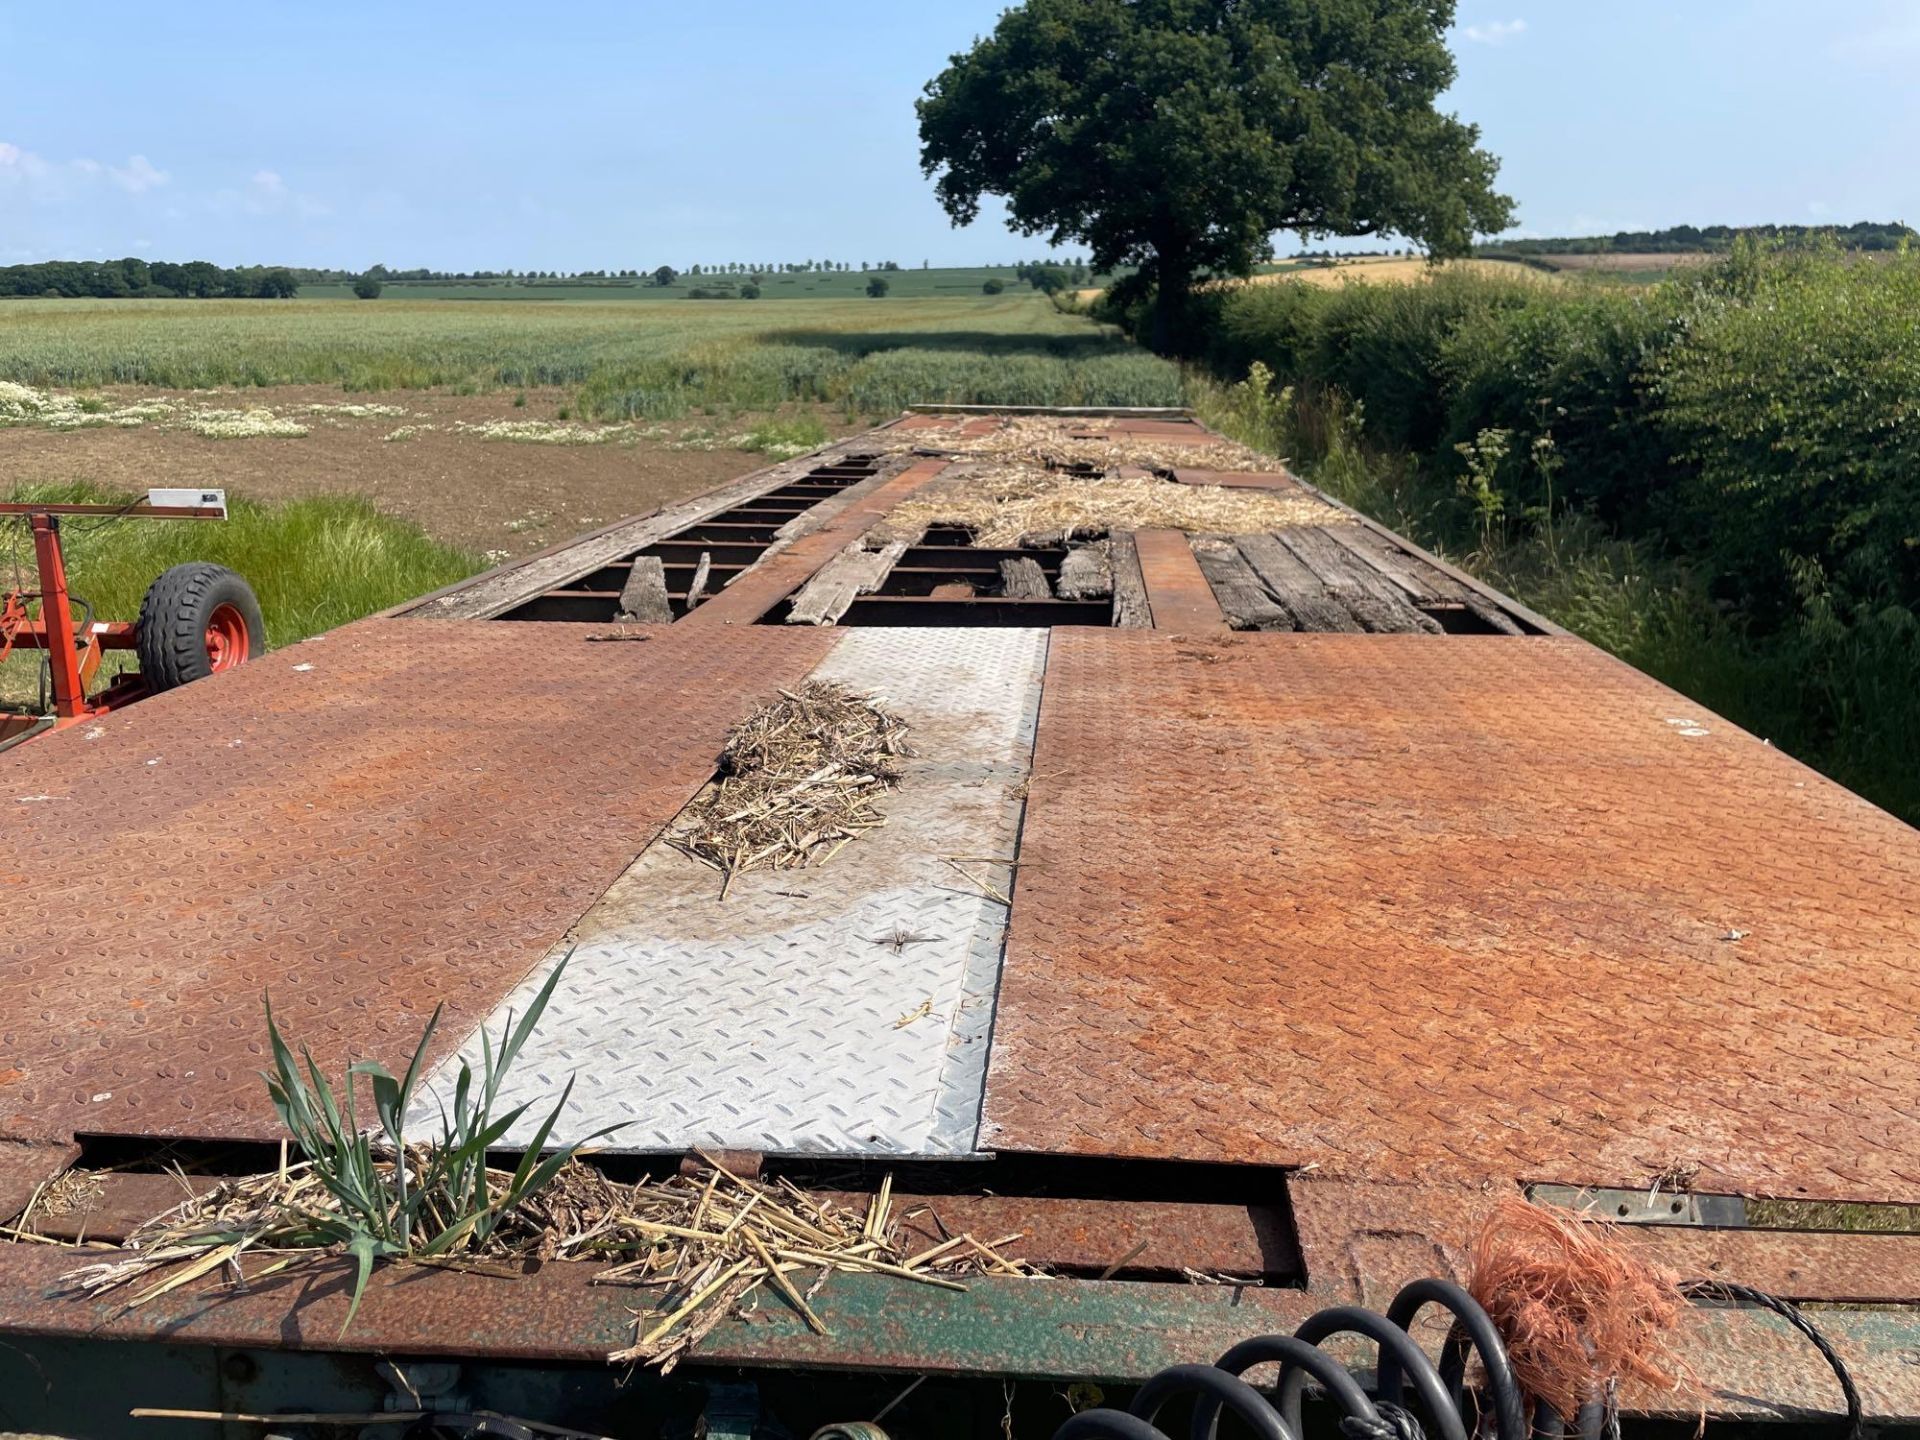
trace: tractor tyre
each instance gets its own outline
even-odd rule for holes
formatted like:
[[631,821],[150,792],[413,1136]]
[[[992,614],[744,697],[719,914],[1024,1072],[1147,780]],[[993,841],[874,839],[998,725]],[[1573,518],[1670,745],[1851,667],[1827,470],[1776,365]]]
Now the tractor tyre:
[[152,583],[143,600],[136,631],[136,649],[142,676],[151,692],[158,693],[242,664],[266,649],[263,616],[251,587],[240,575],[220,565],[198,562],[173,566]]

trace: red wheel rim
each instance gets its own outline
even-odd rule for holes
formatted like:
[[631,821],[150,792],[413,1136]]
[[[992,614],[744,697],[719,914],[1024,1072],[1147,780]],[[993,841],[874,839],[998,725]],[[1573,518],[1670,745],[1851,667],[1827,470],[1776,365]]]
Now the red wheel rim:
[[222,604],[215,609],[206,626],[204,637],[212,673],[230,670],[246,662],[250,655],[251,637],[245,618],[232,604]]

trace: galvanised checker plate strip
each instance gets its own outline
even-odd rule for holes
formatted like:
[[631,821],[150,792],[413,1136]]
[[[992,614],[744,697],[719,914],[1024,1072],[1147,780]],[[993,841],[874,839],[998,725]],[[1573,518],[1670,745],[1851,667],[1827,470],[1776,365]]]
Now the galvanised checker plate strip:
[[1141,632],[1062,630],[1052,643],[981,1141],[992,1149],[1318,1166],[1318,1173],[1384,1179],[1491,1178],[1642,1187],[1671,1166],[1696,1166],[1700,1191],[1920,1202],[1920,833],[1582,642],[1564,638],[1242,635],[1212,644]]
[[531,970],[710,777],[728,727],[814,667],[831,642],[811,633],[757,629],[695,637],[664,629],[645,644],[586,644],[590,626],[368,620],[0,755],[0,1075],[0,1135],[63,1139],[77,1132],[269,1139],[281,1133],[258,1072],[268,1064],[262,996],[270,990],[281,1029],[336,1073],[349,1056],[404,1063],[435,1004],[445,1003],[448,1048]]
[[[952,859],[1004,894],[1008,872],[979,857],[1013,857],[1033,739],[1048,632],[1022,629],[846,630],[815,676],[869,694],[908,721],[915,755],[903,764],[901,784],[881,802],[888,822],[814,870],[740,875],[723,903],[718,874],[659,841],[576,927],[568,969],[502,1100],[538,1103],[575,1082],[556,1140],[577,1139],[609,1124],[625,1127],[601,1144],[616,1151],[677,1152],[700,1146],[792,1153],[954,1155],[974,1150],[1006,910],[947,862]],[[489,1026],[498,1034],[509,1009],[522,1013],[563,953],[559,950],[499,1008]],[[436,1091],[450,1085],[452,1061],[435,1075]]]

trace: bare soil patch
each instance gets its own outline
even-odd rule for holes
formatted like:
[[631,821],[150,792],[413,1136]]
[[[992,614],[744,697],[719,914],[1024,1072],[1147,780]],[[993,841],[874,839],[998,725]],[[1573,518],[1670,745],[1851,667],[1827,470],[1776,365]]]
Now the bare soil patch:
[[[156,397],[194,406],[269,407],[277,416],[294,416],[309,428],[303,437],[214,438],[164,426],[55,430],[24,426],[0,430],[0,485],[84,480],[131,492],[158,485],[223,487],[235,495],[268,502],[322,494],[360,493],[386,512],[415,522],[434,537],[497,561],[533,552],[576,533],[692,495],[769,463],[768,458],[701,437],[734,435],[750,428],[748,417],[694,417],[662,426],[644,426],[604,443],[562,444],[494,439],[455,426],[533,421],[556,425],[568,398],[561,392],[528,392],[526,405],[516,408],[512,391],[477,396],[425,391],[356,394],[329,387],[281,387],[265,390],[206,392],[107,391],[115,405]],[[332,408],[309,412],[308,406],[400,406],[407,414],[351,415]],[[821,418],[836,435],[851,431],[843,418],[823,411]],[[409,438],[386,438],[404,428]]]

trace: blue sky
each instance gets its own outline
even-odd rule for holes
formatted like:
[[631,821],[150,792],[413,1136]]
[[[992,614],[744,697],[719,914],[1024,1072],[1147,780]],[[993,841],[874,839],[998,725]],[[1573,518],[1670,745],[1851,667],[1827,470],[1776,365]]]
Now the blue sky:
[[[0,0],[0,261],[121,256],[303,264],[580,269],[821,257],[964,265],[1024,258],[1040,248],[988,218],[965,232],[951,230],[918,170],[912,103],[924,81],[1000,13],[995,0],[652,3],[401,5],[53,5]],[[1463,0],[1455,42],[1462,75],[1447,105],[1482,126],[1528,234],[1593,233],[1678,223],[1920,220],[1920,174],[1911,146],[1920,129],[1920,0],[1865,0],[1825,7],[1778,0]]]

